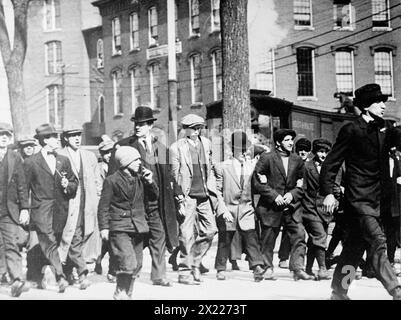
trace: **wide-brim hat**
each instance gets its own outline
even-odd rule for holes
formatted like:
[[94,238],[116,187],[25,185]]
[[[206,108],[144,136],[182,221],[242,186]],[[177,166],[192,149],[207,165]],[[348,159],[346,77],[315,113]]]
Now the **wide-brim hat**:
[[324,149],[328,152],[330,151],[332,147],[332,143],[326,139],[320,138],[319,139],[315,139],[313,142],[312,152],[316,154],[320,149]]
[[11,125],[11,124],[3,122],[0,122],[0,132],[5,132],[9,134],[11,136],[13,133],[13,129]]
[[181,119],[181,122],[182,126],[189,127],[193,127],[201,125],[201,126],[205,126],[205,121],[202,117],[195,114],[188,114]]
[[251,142],[248,138],[247,134],[245,132],[241,131],[237,131],[233,133],[232,132],[230,143],[231,147],[236,150],[246,150],[250,147],[251,143]]
[[35,139],[37,139],[44,136],[52,135],[56,135],[60,133],[60,132],[56,130],[54,126],[52,124],[46,123],[48,124],[43,124],[39,126],[39,127],[35,129],[36,133],[34,136]]
[[292,136],[293,140],[296,136],[296,132],[294,130],[290,129],[277,129],[273,134],[273,139],[275,143],[283,141],[284,138],[288,135]]
[[150,121],[154,121],[158,120],[153,116],[153,111],[150,107],[144,106],[140,106],[135,109],[134,115],[131,116],[130,120],[135,122],[136,123],[146,122]]
[[373,103],[378,102],[385,102],[388,100],[388,96],[382,93],[380,85],[379,85],[375,83],[370,83],[372,84],[367,84],[355,90],[355,97],[353,100],[353,105],[354,105],[362,109],[367,108]]

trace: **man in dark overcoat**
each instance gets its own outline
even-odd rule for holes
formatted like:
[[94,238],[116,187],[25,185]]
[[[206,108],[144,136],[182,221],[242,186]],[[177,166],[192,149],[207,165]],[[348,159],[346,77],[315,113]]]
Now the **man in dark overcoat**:
[[354,104],[364,111],[357,119],[344,125],[340,130],[333,148],[323,164],[320,177],[320,192],[325,197],[323,205],[326,212],[333,212],[336,206],[336,202],[333,192],[336,176],[343,162],[345,161],[344,196],[344,217],[349,228],[338,263],[334,272],[332,283],[332,300],[346,300],[349,286],[355,277],[356,269],[368,244],[368,250],[371,256],[371,262],[378,278],[389,293],[395,299],[401,299],[401,289],[395,273],[391,266],[386,253],[386,238],[381,225],[381,203],[383,192],[383,183],[384,175],[388,173],[389,159],[388,152],[384,152],[384,142],[386,127],[383,117],[386,107],[384,103],[387,99],[386,95],[382,94],[380,86],[376,84],[368,84],[356,90]]
[[54,270],[60,293],[64,292],[68,285],[63,270],[58,250],[58,246],[66,223],[68,214],[69,200],[75,196],[78,184],[78,180],[72,170],[70,162],[67,157],[59,155],[55,151],[59,146],[58,134],[53,125],[49,124],[43,124],[37,128],[35,137],[43,148],[38,153],[33,155],[25,160],[24,165],[28,188],[31,192],[31,222],[37,234],[40,246],[44,255],[50,263]]
[[[263,153],[255,167],[254,184],[256,190],[261,196],[257,206],[256,211],[261,223],[261,242],[263,258],[267,268],[264,279],[275,280],[276,278],[273,273],[273,251],[278,234],[282,225],[286,228],[290,238],[291,252],[289,269],[294,272],[294,280],[310,280],[313,278],[305,273],[304,268],[304,259],[306,246],[305,241],[305,232],[302,223],[302,212],[301,199],[303,195],[302,182],[304,171],[304,163],[300,157],[291,152],[294,145],[293,141],[296,135],[295,131],[290,129],[278,129],[274,134],[275,150],[268,153]],[[267,181],[262,181],[260,176],[266,176]]]
[[[166,248],[173,250],[178,244],[178,228],[177,224],[173,188],[173,182],[168,163],[168,154],[165,146],[156,137],[151,134],[151,130],[155,119],[151,108],[145,106],[141,106],[136,108],[135,112],[131,119],[135,124],[135,135],[129,137],[118,142],[116,145],[133,147],[139,151],[144,167],[152,171],[156,182],[160,190],[160,195],[158,199],[153,201],[148,201],[146,208],[149,227],[149,248],[152,260],[151,279],[154,285],[169,286],[173,284],[166,279]],[[114,159],[115,147],[112,152],[112,156],[110,161],[108,175],[113,174],[116,170],[116,163]]]

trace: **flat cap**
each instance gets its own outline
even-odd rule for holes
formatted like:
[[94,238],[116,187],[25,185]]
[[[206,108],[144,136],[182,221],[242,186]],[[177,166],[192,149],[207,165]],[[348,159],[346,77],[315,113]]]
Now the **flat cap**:
[[11,125],[11,124],[3,122],[0,122],[0,132],[6,132],[10,135],[14,134],[13,133],[13,129]]
[[290,129],[277,129],[273,134],[273,139],[275,143],[278,142],[282,142],[284,138],[288,135],[292,136],[293,140],[296,136],[296,132],[294,130]]
[[201,117],[195,114],[188,114],[182,118],[181,123],[184,126],[191,127],[199,125],[205,125],[205,120]]
[[25,138],[27,139],[22,139],[17,142],[18,146],[20,147],[24,147],[30,145],[37,145],[36,140],[32,138]]

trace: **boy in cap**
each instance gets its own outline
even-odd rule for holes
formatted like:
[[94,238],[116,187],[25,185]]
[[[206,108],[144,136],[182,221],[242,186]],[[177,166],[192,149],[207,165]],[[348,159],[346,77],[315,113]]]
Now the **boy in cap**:
[[325,250],[326,246],[328,225],[332,219],[332,215],[323,211],[323,199],[319,194],[319,177],[322,164],[326,158],[331,149],[332,144],[328,140],[320,138],[313,141],[313,145],[312,152],[314,156],[312,160],[305,162],[305,168],[303,184],[304,195],[302,199],[303,211],[303,221],[305,228],[308,233],[306,273],[315,277],[312,269],[315,257],[318,263],[319,269],[317,276],[317,280],[326,280],[331,279],[326,268],[325,261]]
[[254,280],[258,282],[263,280],[264,269],[264,265],[255,228],[255,211],[253,205],[251,186],[251,179],[257,159],[248,159],[246,153],[250,143],[247,136],[244,132],[239,131],[232,134],[231,139],[232,158],[215,165],[216,184],[217,186],[219,205],[216,213],[217,226],[219,230],[218,247],[215,262],[215,267],[217,271],[217,280],[226,280],[225,272],[227,261],[229,257],[231,244],[236,231],[239,231],[240,236],[243,240],[245,253],[247,254],[249,264],[254,273]]
[[31,156],[35,153],[35,148],[37,144],[35,139],[21,139],[23,140],[19,140],[17,144],[19,149],[19,151],[23,159],[25,159]]
[[149,232],[149,228],[146,219],[145,204],[146,206],[145,195],[150,199],[155,200],[158,196],[158,188],[156,184],[153,180],[153,173],[149,170],[142,167],[140,154],[136,149],[128,146],[120,146],[115,153],[115,160],[118,164],[119,170],[110,175],[105,179],[100,200],[98,209],[99,227],[102,239],[109,240],[112,253],[116,259],[117,263],[117,270],[116,289],[113,297],[117,300],[126,300],[131,298],[134,282],[142,267],[143,251],[143,243],[145,234]]
[[62,137],[65,147],[59,151],[59,154],[66,156],[70,161],[72,169],[79,181],[79,183],[75,197],[70,199],[68,217],[63,232],[60,244],[58,249],[63,262],[64,272],[70,285],[74,284],[73,268],[76,268],[79,279],[78,281],[80,290],[84,290],[91,284],[87,278],[88,270],[86,263],[95,261],[100,254],[101,246],[100,236],[98,232],[97,207],[101,190],[101,182],[97,159],[95,155],[91,152],[81,148],[82,138],[82,129],[77,127],[70,127],[63,130]]
[[197,285],[201,283],[200,270],[200,266],[202,259],[210,248],[213,238],[217,231],[215,217],[213,213],[217,205],[217,194],[215,176],[213,170],[211,140],[200,136],[200,131],[205,125],[203,117],[193,114],[189,114],[182,118],[181,123],[185,132],[185,137],[180,139],[171,146],[170,151],[170,161],[174,180],[181,190],[175,194],[179,202],[179,240],[180,252],[179,275],[179,283],[192,285],[193,284]]
[[0,251],[5,257],[1,266],[6,270],[2,270],[2,274],[9,273],[12,282],[11,289],[11,294],[14,298],[20,296],[23,291],[27,291],[29,288],[23,280],[22,269],[22,260],[17,240],[19,224],[23,226],[29,224],[29,211],[28,192],[24,173],[22,160],[19,155],[8,148],[11,143],[13,132],[11,125],[4,123],[0,123]]
[[305,138],[299,138],[295,144],[295,150],[296,154],[298,154],[304,162],[307,161],[308,161],[311,151],[312,147],[311,141]]
[[[73,173],[69,159],[65,156],[59,155],[56,151],[59,147],[58,133],[52,124],[43,124],[37,128],[35,137],[43,148],[39,152],[26,159],[24,163],[26,177],[28,187],[31,192],[31,218],[32,226],[37,233],[39,244],[45,257],[50,263],[54,270],[60,293],[63,293],[68,285],[65,274],[64,274],[58,248],[62,233],[68,217],[69,200],[75,197],[78,184],[78,179]],[[43,289],[43,281],[38,280],[38,286]]]
[[[275,150],[271,152],[262,154],[255,168],[254,181],[255,188],[261,195],[257,207],[257,213],[261,222],[261,238],[262,254],[267,268],[264,279],[277,280],[273,273],[273,251],[278,234],[282,224],[288,231],[292,248],[291,253],[289,269],[294,272],[293,276],[295,280],[310,280],[313,278],[304,272],[304,258],[306,246],[305,241],[305,232],[302,223],[302,212],[301,199],[303,195],[302,185],[302,181],[304,170],[304,163],[300,157],[292,153],[294,143],[293,141],[296,135],[295,131],[290,129],[279,129],[274,132],[273,138],[275,143]],[[261,180],[259,176],[266,176],[267,182]]]
[[386,254],[386,238],[381,226],[380,216],[381,218],[384,191],[382,183],[385,176],[389,171],[389,156],[383,147],[386,129],[390,125],[385,122],[383,118],[386,107],[384,103],[388,97],[381,92],[380,84],[366,84],[355,91],[354,105],[360,108],[363,112],[357,119],[344,125],[340,130],[332,150],[328,155],[322,166],[320,177],[320,194],[325,197],[323,204],[325,211],[331,214],[337,206],[334,189],[337,173],[345,160],[345,172],[344,217],[349,228],[340,257],[334,272],[332,283],[332,300],[348,300],[348,289],[356,274],[356,269],[360,262],[367,245],[376,275],[388,292],[396,300],[401,300],[401,287]]

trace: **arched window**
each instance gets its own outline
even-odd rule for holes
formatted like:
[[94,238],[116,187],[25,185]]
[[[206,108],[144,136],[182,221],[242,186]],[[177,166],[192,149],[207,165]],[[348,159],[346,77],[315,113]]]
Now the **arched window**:
[[104,53],[103,40],[101,39],[100,38],[97,42],[97,68],[99,69],[104,67]]

